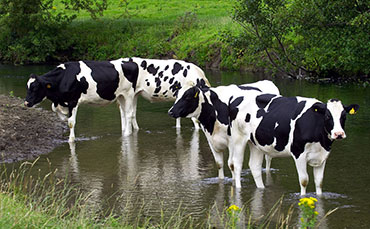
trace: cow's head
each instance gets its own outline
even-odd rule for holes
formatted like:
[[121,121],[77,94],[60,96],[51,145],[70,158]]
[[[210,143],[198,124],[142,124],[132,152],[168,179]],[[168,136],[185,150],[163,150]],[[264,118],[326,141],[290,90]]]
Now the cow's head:
[[193,86],[185,90],[181,90],[174,104],[170,109],[168,113],[171,117],[177,118],[182,117],[199,117],[201,108],[201,104],[204,100],[204,96],[201,89],[197,86]]
[[355,104],[350,104],[352,105],[346,106],[342,105],[341,101],[334,99],[329,99],[327,104],[319,103],[314,104],[312,108],[313,110],[324,116],[324,126],[326,133],[327,131],[328,136],[331,140],[342,139],[347,138],[344,130],[345,127],[346,115],[348,113],[352,115],[356,113],[359,109],[359,105]]
[[27,83],[27,95],[25,101],[25,106],[31,107],[38,103],[39,103],[45,98],[47,91],[48,88],[51,88],[51,84],[46,84],[40,80],[40,78],[34,74],[31,74],[29,79]]

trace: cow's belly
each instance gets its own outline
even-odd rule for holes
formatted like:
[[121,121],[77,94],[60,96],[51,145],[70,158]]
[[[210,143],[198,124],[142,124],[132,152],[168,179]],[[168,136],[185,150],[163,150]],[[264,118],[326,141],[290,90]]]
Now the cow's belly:
[[175,101],[176,98],[171,95],[173,93],[167,93],[164,95],[163,93],[155,94],[150,92],[150,91],[143,90],[139,92],[139,93],[143,98],[149,101],[154,101],[152,102],[159,101]]
[[272,145],[264,146],[258,145],[257,147],[259,150],[273,158],[278,157],[289,157],[291,156],[291,152],[288,150],[278,151],[273,147],[276,145]]
[[101,98],[98,94],[94,93],[88,93],[86,94],[82,94],[79,100],[79,103],[87,104],[102,105],[106,105],[114,101],[115,100],[108,100]]

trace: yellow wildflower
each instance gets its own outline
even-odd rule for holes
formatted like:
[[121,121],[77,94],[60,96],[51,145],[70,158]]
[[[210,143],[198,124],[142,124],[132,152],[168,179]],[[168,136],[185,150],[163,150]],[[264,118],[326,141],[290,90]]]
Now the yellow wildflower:
[[353,115],[354,114],[357,112],[353,109],[355,108],[352,108],[349,112],[349,114]]
[[320,214],[316,211],[313,213],[316,215]]
[[241,209],[239,207],[235,205],[231,205],[228,209],[228,211],[237,211]]
[[51,7],[53,8],[51,9],[56,10],[56,7],[54,6]]

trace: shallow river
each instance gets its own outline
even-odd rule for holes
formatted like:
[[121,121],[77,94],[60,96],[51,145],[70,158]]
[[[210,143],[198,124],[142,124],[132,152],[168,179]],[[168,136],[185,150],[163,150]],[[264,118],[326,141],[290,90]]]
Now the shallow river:
[[[299,222],[299,211],[297,203],[299,198],[299,187],[296,169],[292,158],[273,158],[271,177],[264,173],[265,191],[256,188],[248,166],[248,156],[245,157],[241,191],[237,192],[233,189],[229,170],[225,167],[226,178],[222,183],[217,180],[217,170],[209,147],[202,131],[194,131],[192,121],[183,118],[181,132],[175,128],[175,120],[166,115],[171,103],[151,103],[139,98],[137,116],[138,123],[141,129],[134,135],[124,139],[121,138],[119,110],[115,104],[103,107],[81,106],[78,112],[76,130],[77,144],[69,145],[66,141],[50,153],[41,157],[35,167],[46,173],[50,171],[49,160],[53,169],[57,168],[59,176],[63,177],[67,174],[86,191],[91,192],[90,203],[93,209],[101,209],[106,207],[108,198],[116,200],[107,203],[117,205],[117,211],[138,211],[145,202],[144,211],[146,216],[150,216],[154,219],[159,218],[161,209],[168,213],[174,212],[180,205],[184,212],[191,214],[199,222],[203,222],[207,217],[207,211],[211,214],[210,218],[217,225],[217,213],[215,209],[208,211],[212,206],[224,207],[233,204],[249,207],[254,219],[267,214],[273,205],[283,196],[283,209],[285,213],[293,203],[295,211],[293,222]],[[365,88],[359,85],[346,85],[342,86],[311,83],[278,78],[272,78],[284,96],[298,95],[317,98],[323,102],[331,98],[341,99],[344,104],[356,103],[360,105],[360,109],[356,116],[348,116],[346,124],[347,139],[335,142],[325,170],[323,197],[319,199],[317,206],[320,218],[331,209],[338,208],[332,215],[322,221],[321,228],[370,228],[370,87]],[[0,65],[0,93],[25,97],[27,77],[32,73],[42,74],[50,70],[53,66],[33,66],[19,67]],[[232,83],[239,84],[253,82],[264,76],[235,72],[206,72],[212,85],[226,85]],[[310,180],[308,188],[308,196],[314,196],[314,186],[311,166],[309,168]],[[45,109],[50,109],[50,103],[45,101],[42,105]],[[227,160],[227,153],[223,159]],[[119,196],[121,200],[114,199]]]

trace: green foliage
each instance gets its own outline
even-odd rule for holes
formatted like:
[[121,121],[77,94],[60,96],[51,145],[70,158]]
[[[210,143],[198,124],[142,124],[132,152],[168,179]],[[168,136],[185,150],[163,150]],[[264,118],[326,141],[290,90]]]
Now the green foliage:
[[[57,55],[70,46],[65,31],[70,22],[77,17],[76,14],[68,14],[63,10],[59,10],[58,12],[53,0],[0,0],[0,29],[3,31],[0,35],[0,59],[8,60],[14,63],[35,62],[44,62],[53,59],[58,59]],[[83,9],[87,10],[94,19],[97,14],[101,14],[106,7],[106,2],[105,0],[100,3],[90,0],[63,0],[62,2],[66,10],[71,9],[75,11]]]
[[264,55],[263,62],[268,61],[273,68],[294,77],[302,71],[314,75],[326,76],[341,75],[356,75],[369,74],[370,68],[368,61],[370,57],[370,41],[368,33],[370,29],[370,14],[369,5],[364,1],[338,0],[333,1],[323,0],[314,1],[304,0],[300,1],[296,0],[289,1],[283,0],[237,0],[234,10],[233,17],[242,27],[244,32],[234,36],[232,45],[236,48],[243,49],[246,55],[254,56],[257,63]]

